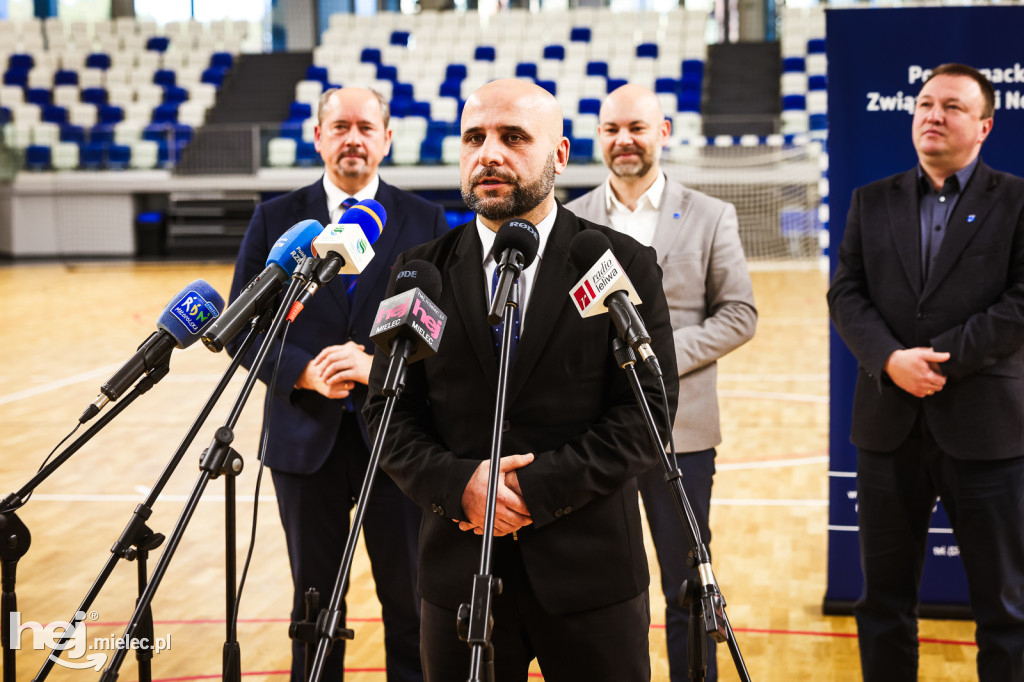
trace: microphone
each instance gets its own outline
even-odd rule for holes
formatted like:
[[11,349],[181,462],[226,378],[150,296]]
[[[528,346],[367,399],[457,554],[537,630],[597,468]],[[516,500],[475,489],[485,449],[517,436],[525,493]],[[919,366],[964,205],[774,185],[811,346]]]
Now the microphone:
[[263,313],[275,302],[277,294],[302,260],[311,255],[311,245],[314,238],[324,230],[317,220],[305,220],[296,224],[282,235],[272,247],[268,256],[265,270],[252,279],[202,337],[203,344],[212,351],[218,352],[255,317]]
[[359,202],[345,211],[337,224],[328,225],[312,242],[313,254],[323,259],[336,258],[341,260],[340,274],[360,274],[374,256],[374,251],[371,245],[376,242],[387,220],[387,215],[383,206],[375,200],[368,199]]
[[492,251],[498,263],[499,277],[488,315],[488,321],[492,326],[502,322],[502,311],[508,303],[510,289],[523,270],[533,262],[537,255],[539,247],[539,235],[535,226],[528,221],[521,219],[512,219],[502,224],[496,233]]
[[435,354],[438,349],[447,317],[431,300],[440,297],[441,287],[441,276],[436,266],[427,261],[416,259],[405,264],[401,270],[393,269],[388,288],[396,293],[380,303],[369,338],[380,348],[389,354],[391,360],[382,392],[385,396],[397,395],[396,388],[406,365]]
[[653,376],[661,378],[662,372],[655,354],[650,345],[651,339],[635,306],[643,303],[625,272],[613,254],[610,241],[601,231],[589,229],[577,234],[570,243],[570,258],[575,267],[586,274],[571,288],[570,297],[577,310],[583,318],[608,312],[621,338],[641,357]]
[[190,283],[172,297],[159,316],[156,331],[147,338],[127,362],[102,385],[97,399],[86,408],[79,420],[82,424],[93,417],[109,402],[118,400],[140,377],[166,364],[173,348],[186,348],[196,341],[202,331],[209,327],[224,309],[224,300],[216,290],[204,280],[199,279]]

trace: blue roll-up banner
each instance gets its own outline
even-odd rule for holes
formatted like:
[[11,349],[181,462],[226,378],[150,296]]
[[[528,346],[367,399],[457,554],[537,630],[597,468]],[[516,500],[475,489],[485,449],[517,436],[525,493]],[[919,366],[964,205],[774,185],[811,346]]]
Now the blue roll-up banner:
[[[945,62],[960,62],[976,67],[988,76],[996,89],[996,110],[993,129],[980,155],[994,169],[1024,176],[1024,57],[1020,45],[1020,30],[1024,23],[1024,7],[942,7],[931,8],[827,10],[826,14],[828,71],[830,256],[833,273],[853,189],[916,166],[917,160],[910,135],[915,99],[928,70]],[[824,606],[825,613],[849,613],[863,586],[857,537],[856,494],[856,450],[849,440],[856,362],[834,330],[831,335],[830,480],[829,489],[828,582]],[[957,545],[940,504],[932,520],[921,592],[921,615],[928,617],[969,617],[966,582]]]

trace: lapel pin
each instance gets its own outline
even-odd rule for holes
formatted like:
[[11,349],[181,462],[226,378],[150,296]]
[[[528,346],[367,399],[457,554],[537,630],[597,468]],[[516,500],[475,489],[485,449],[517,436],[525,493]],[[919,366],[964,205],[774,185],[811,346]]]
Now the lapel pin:
[[975,214],[969,214],[967,218],[967,222],[970,223],[974,222],[976,217]]
[[673,218],[675,219],[679,219],[681,216],[681,214],[677,212],[673,214]]

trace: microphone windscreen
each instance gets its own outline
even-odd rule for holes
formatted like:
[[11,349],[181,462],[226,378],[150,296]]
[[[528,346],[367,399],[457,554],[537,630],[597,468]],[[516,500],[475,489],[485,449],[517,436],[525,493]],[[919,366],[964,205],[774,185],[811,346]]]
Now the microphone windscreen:
[[493,248],[493,253],[496,261],[500,259],[500,255],[510,248],[519,251],[523,256],[524,260],[523,267],[529,267],[537,256],[539,245],[539,235],[535,226],[528,221],[520,219],[512,219],[502,224],[496,233]]
[[611,248],[611,244],[606,235],[596,229],[586,229],[578,233],[571,241],[569,249],[570,260],[580,273],[585,273]]
[[400,269],[393,269],[389,286],[389,290],[393,291],[393,296],[403,293],[414,288],[419,288],[427,297],[433,301],[439,300],[441,292],[441,274],[435,265],[427,261],[419,259],[415,259],[408,262]]
[[216,290],[204,280],[198,279],[187,285],[172,298],[162,312],[157,323],[157,327],[169,333],[175,339],[177,348],[186,348],[197,340],[203,332],[224,309],[224,300]]
[[339,219],[339,224],[355,224],[359,225],[370,244],[375,243],[383,229],[387,219],[386,211],[380,203],[372,199],[366,199],[349,208]]
[[299,262],[305,257],[312,255],[312,243],[315,238],[320,235],[324,228],[318,221],[310,219],[297,223],[283,234],[275,243],[269,253],[266,263],[267,267],[274,264],[281,267],[290,278]]

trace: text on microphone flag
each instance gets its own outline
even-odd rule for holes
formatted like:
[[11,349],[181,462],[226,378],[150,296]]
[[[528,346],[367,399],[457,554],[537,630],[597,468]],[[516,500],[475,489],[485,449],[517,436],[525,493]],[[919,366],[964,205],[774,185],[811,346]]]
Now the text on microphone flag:
[[180,300],[171,307],[170,312],[187,327],[192,334],[196,334],[203,330],[210,320],[217,317],[219,313],[215,304],[207,300],[196,291],[190,290],[184,294]]

